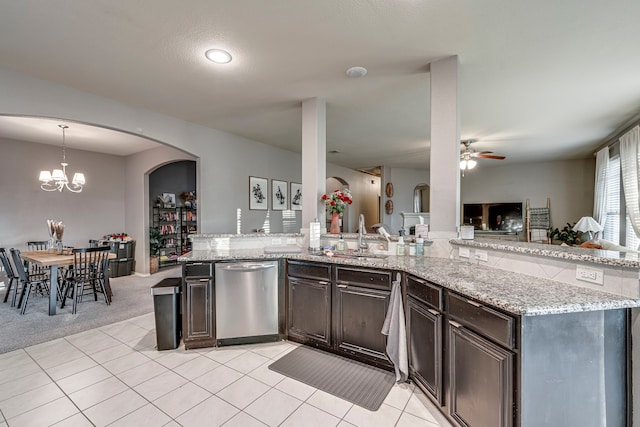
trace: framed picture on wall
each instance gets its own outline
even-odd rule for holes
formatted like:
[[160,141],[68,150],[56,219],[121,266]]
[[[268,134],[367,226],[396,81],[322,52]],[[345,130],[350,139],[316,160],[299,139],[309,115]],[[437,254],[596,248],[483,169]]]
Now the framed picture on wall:
[[251,176],[249,178],[249,210],[268,210],[268,178],[255,177]]
[[291,210],[302,210],[302,188],[300,183],[291,182],[290,185]]
[[272,179],[272,210],[288,210],[288,183],[285,181],[283,181]]

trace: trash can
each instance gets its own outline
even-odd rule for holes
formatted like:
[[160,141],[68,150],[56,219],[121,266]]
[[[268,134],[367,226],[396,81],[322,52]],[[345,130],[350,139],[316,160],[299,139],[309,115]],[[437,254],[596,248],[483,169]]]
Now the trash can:
[[182,318],[181,320],[180,306],[181,278],[166,278],[151,287],[151,291],[154,301],[155,324],[157,345],[157,350],[163,350],[174,349],[178,347],[180,343]]

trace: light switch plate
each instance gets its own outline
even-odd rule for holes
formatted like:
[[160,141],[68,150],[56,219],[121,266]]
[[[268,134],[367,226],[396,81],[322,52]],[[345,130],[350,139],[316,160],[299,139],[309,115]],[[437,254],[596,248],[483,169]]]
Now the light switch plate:
[[468,258],[470,257],[470,249],[466,247],[459,247],[459,257]]
[[604,281],[604,273],[602,269],[598,269],[586,267],[578,265],[576,268],[576,279],[582,281],[588,282],[600,285],[603,285]]
[[282,239],[280,238],[272,238],[271,243],[273,246],[277,246],[282,245]]

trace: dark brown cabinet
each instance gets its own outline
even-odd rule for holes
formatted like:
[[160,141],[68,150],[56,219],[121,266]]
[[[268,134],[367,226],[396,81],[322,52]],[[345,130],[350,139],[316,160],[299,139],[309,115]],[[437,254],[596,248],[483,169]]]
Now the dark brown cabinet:
[[322,348],[330,349],[378,365],[391,366],[385,351],[386,338],[381,332],[390,299],[391,279],[391,272],[367,269],[349,268],[327,264],[288,260],[287,289],[287,330],[289,339]]
[[327,264],[289,261],[288,265],[287,320],[287,330],[289,338],[295,341],[315,346],[329,348],[331,343],[331,266]]
[[439,404],[443,405],[443,344],[443,337],[442,288],[426,281],[407,275],[407,329],[409,364],[409,373],[423,391],[430,394]]
[[381,332],[390,301],[391,279],[391,272],[374,270],[337,267],[334,294],[333,314],[335,335],[334,340],[335,349],[348,354],[369,360],[375,363],[390,366],[390,362],[386,354],[386,337]]
[[183,294],[182,298],[183,310],[183,337],[185,349],[189,349],[205,347],[210,347],[215,345],[215,333],[213,313],[214,301],[213,264],[208,262],[201,263],[186,263],[183,268]]
[[300,342],[325,347],[331,347],[331,337],[330,333],[331,323],[331,283],[327,281],[303,279],[290,277],[289,284],[288,335]]
[[479,303],[454,294],[448,293],[448,311],[450,318],[448,323],[449,355],[449,415],[462,426],[485,427],[512,427],[514,420],[514,369],[515,353],[511,350],[514,345],[514,318],[494,310]]

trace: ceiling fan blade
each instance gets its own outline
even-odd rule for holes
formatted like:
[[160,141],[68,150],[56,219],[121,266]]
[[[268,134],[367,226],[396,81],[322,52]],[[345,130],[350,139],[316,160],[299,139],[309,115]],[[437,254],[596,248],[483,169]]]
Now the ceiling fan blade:
[[478,158],[493,159],[499,160],[503,160],[506,158],[505,156],[489,154],[490,153],[475,153],[471,156]]

